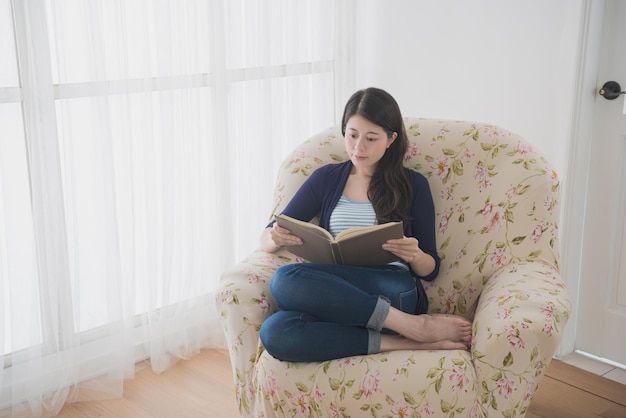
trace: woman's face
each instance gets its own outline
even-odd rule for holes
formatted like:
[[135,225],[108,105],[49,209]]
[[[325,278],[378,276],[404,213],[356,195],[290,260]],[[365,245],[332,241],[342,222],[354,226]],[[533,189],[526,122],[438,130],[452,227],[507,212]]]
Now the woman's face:
[[386,150],[393,142],[398,135],[394,132],[391,137],[388,137],[384,129],[358,114],[350,117],[346,124],[345,135],[345,144],[346,150],[354,166],[357,171],[363,171],[369,175],[373,174],[378,162],[384,155]]

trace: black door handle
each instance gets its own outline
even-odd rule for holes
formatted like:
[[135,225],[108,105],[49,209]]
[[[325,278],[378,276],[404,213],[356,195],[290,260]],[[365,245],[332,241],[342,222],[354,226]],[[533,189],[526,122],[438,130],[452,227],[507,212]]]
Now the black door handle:
[[608,100],[613,100],[617,98],[622,94],[626,94],[626,91],[621,91],[621,87],[618,82],[612,81],[607,81],[602,87],[599,91],[599,94]]

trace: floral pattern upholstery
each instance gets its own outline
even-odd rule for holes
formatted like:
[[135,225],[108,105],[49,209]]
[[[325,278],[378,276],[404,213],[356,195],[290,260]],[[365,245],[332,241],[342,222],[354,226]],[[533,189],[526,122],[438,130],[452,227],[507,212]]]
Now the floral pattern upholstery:
[[[429,312],[462,316],[473,322],[473,343],[470,351],[399,351],[346,358],[319,363],[292,363],[278,361],[265,352],[259,338],[259,329],[263,321],[277,309],[269,291],[269,282],[275,269],[284,264],[304,261],[283,250],[270,254],[258,250],[222,275],[216,300],[229,348],[236,388],[236,400],[242,416],[251,417],[465,417],[523,417],[559,343],[570,309],[570,300],[560,276],[558,263],[559,179],[546,160],[521,137],[496,126],[469,122],[406,118],[405,122],[410,143],[405,164],[428,178],[435,203],[438,247],[442,262],[439,278],[425,285],[430,304]],[[308,175],[319,166],[347,159],[340,130],[337,126],[310,139],[297,148],[281,167],[275,191],[275,213],[279,213]]]

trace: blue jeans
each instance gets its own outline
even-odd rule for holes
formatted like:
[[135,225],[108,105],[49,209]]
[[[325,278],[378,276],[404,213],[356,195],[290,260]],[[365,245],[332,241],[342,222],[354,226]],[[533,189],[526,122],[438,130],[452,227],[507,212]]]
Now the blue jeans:
[[306,362],[315,362],[357,355],[362,355],[380,352],[381,332],[391,332],[383,329],[383,324],[391,306],[411,314],[425,313],[428,305],[423,288],[406,269],[395,265],[388,265],[376,267],[363,267],[325,264],[301,263],[287,265],[277,269],[270,284],[270,290],[280,310],[272,315],[261,325],[260,337],[267,351],[274,357],[283,361]]

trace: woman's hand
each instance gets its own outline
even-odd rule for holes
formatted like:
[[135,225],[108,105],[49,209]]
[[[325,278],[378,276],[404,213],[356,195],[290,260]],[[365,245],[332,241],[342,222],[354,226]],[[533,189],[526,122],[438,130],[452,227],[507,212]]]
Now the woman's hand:
[[266,228],[263,233],[261,239],[261,249],[267,252],[276,252],[280,247],[284,246],[301,245],[302,241],[300,238],[294,235],[288,230],[279,226],[275,222],[271,228]]
[[435,266],[435,260],[431,255],[424,252],[419,248],[419,242],[416,238],[403,236],[403,238],[389,240],[383,244],[382,248],[394,254],[411,266],[414,272],[421,276],[426,276],[434,270]]
[[383,249],[392,253],[404,261],[410,264],[418,259],[423,253],[420,249],[418,240],[413,237],[408,237],[404,236],[403,238],[389,240],[383,245]]
[[274,223],[274,224],[270,231],[270,236],[274,244],[279,247],[285,246],[298,245],[302,245],[302,240],[298,237],[294,235],[288,230],[279,226],[278,223]]

